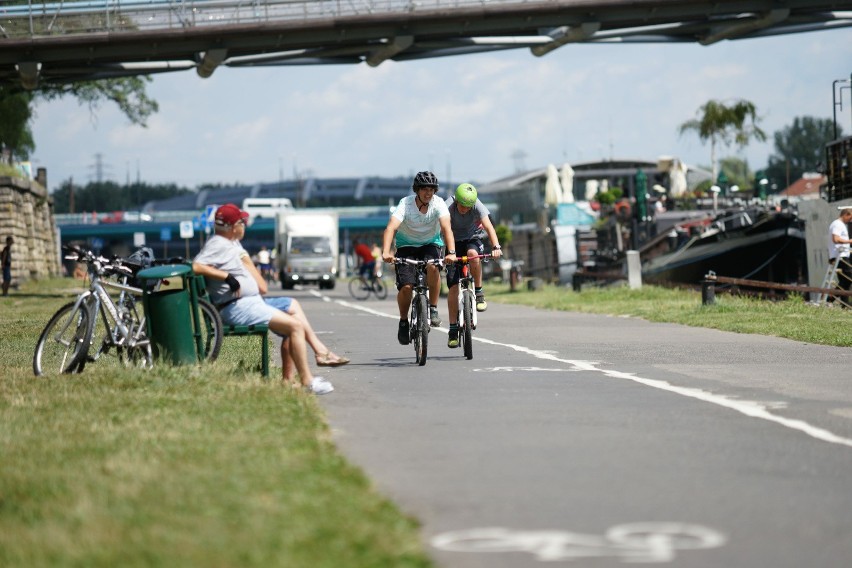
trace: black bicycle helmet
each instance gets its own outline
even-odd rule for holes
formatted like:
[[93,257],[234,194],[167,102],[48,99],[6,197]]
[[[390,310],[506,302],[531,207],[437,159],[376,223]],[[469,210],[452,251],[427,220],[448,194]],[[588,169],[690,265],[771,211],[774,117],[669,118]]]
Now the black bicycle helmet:
[[434,173],[430,171],[423,171],[416,174],[412,187],[415,192],[422,187],[433,187],[437,190],[439,186],[438,180]]

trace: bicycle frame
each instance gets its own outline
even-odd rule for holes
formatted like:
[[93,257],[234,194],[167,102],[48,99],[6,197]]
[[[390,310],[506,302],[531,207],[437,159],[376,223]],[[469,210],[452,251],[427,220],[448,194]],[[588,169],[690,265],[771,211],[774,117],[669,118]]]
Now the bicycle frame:
[[[135,306],[136,302],[135,297],[141,296],[143,289],[126,285],[127,275],[122,275],[122,282],[112,282],[101,278],[102,264],[97,258],[90,266],[89,270],[91,281],[90,289],[79,297],[76,303],[75,308],[82,302],[89,302],[93,309],[92,314],[99,314],[107,332],[109,342],[107,347],[133,347],[148,344],[145,315],[139,316]],[[105,288],[116,289],[120,291],[119,297],[116,303]],[[101,355],[103,346],[98,346],[96,352],[90,356],[95,360]]]
[[[459,281],[458,308],[459,320],[459,328],[464,329],[464,318],[460,315],[464,313],[463,309],[466,298],[470,298],[471,304],[475,306],[475,297],[474,280],[469,265],[465,262],[461,267],[462,275]],[[477,312],[474,308],[472,312],[472,329],[476,329],[478,321],[477,316]]]
[[416,274],[416,281],[413,287],[409,315],[409,334],[415,349],[416,362],[421,366],[425,365],[428,345],[428,335],[432,329],[429,320],[429,293],[427,279],[427,266],[431,264],[440,267],[442,262],[440,259],[418,260],[403,258],[398,258],[395,262],[401,264],[409,264],[414,265]]

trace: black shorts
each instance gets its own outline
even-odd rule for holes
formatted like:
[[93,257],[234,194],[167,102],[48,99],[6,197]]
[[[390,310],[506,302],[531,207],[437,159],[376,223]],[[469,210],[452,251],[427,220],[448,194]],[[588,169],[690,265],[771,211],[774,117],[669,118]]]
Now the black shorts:
[[[438,259],[443,257],[440,246],[432,244],[417,247],[413,246],[407,246],[398,248],[395,255],[398,258],[407,258],[421,260]],[[407,284],[416,285],[416,266],[409,264],[400,264],[395,266],[396,272],[396,285],[398,290]]]
[[[467,256],[469,250],[475,250],[477,255],[484,255],[484,246],[480,238],[476,238],[465,241],[455,241],[455,248],[458,257]],[[451,288],[459,283],[461,269],[455,264],[447,265],[447,273],[446,280],[448,288]]]

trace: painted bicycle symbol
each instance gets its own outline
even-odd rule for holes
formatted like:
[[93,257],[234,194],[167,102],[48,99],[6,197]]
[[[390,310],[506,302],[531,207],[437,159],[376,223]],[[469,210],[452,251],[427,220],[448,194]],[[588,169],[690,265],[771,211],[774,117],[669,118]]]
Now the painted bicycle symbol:
[[569,561],[583,558],[606,557],[616,557],[627,563],[658,563],[671,562],[675,557],[676,551],[706,549],[721,547],[726,543],[726,536],[712,529],[694,524],[645,522],[617,525],[612,527],[602,536],[560,531],[519,531],[503,528],[482,528],[443,533],[432,538],[431,545],[444,551],[489,553],[512,552],[526,552],[532,554],[540,561]]

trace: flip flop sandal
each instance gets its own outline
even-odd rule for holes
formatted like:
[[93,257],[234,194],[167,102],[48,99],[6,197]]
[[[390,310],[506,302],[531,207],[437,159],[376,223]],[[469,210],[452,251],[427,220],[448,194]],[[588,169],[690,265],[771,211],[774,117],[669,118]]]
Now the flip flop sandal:
[[341,366],[346,364],[350,362],[350,359],[334,355],[333,357],[331,352],[327,352],[322,354],[318,354],[316,360],[318,366],[325,366],[332,367]]

